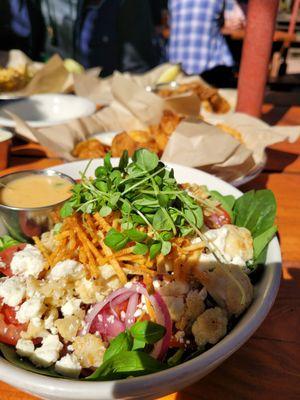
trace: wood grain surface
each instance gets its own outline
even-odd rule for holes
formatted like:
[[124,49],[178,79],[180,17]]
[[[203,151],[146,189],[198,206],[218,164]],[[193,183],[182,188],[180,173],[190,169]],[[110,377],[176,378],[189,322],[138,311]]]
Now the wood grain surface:
[[[276,399],[295,400],[300,399],[300,244],[299,240],[300,222],[300,140],[295,143],[283,143],[273,146],[268,151],[268,161],[265,171],[252,182],[242,187],[243,191],[255,188],[268,188],[274,191],[278,204],[278,217],[279,235],[283,258],[283,271],[280,289],[274,305],[263,324],[246,344],[219,367],[205,378],[180,392],[169,395],[163,400],[238,400],[272,400]],[[46,150],[38,146],[29,144],[22,147],[13,148],[9,168],[0,174],[17,170],[49,167],[62,162],[56,158],[50,158]],[[4,383],[0,382],[0,400],[34,400],[34,397],[21,392]],[[292,107],[277,121],[283,125],[300,124],[300,107]],[[266,115],[273,107],[265,107]]]

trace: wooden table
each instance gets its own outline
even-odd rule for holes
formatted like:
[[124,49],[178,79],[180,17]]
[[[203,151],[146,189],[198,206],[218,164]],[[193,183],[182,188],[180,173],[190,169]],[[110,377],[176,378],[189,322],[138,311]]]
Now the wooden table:
[[[275,303],[270,313],[262,325],[247,343],[217,369],[202,380],[178,393],[168,396],[163,400],[192,400],[196,399],[207,400],[241,400],[254,399],[261,400],[278,399],[293,400],[300,399],[300,244],[299,240],[300,220],[300,140],[293,144],[283,143],[274,146],[268,150],[268,163],[264,172],[252,182],[244,186],[241,190],[257,189],[266,187],[274,191],[278,204],[278,217],[279,233],[283,257],[283,274],[280,289]],[[58,158],[49,158],[50,154],[38,145],[31,145],[14,147],[10,161],[10,167],[1,173],[18,170],[52,166],[61,162]],[[268,120],[276,114],[282,116],[278,123],[282,125],[300,124],[300,107],[291,107],[287,110],[276,110],[270,105],[265,107],[264,119]],[[32,400],[35,398],[0,382],[0,400]]]

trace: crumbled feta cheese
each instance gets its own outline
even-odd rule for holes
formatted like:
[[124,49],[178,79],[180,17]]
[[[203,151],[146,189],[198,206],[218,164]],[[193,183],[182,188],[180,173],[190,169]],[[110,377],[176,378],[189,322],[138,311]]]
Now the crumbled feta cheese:
[[80,263],[74,260],[67,259],[67,260],[62,261],[57,263],[51,270],[49,275],[47,276],[51,279],[56,280],[67,277],[77,278],[83,271],[83,265]]
[[23,303],[20,307],[16,314],[16,317],[20,323],[25,323],[35,317],[40,317],[44,309],[43,302],[44,298],[40,296],[34,296]]
[[56,362],[55,367],[55,371],[64,376],[66,376],[72,378],[77,378],[79,375],[81,371],[81,366],[75,354],[65,354],[67,355],[63,357],[58,361]]
[[44,337],[42,342],[42,346],[36,349],[30,358],[33,363],[38,366],[46,368],[56,362],[59,358],[60,352],[63,347],[62,343],[59,340],[59,335],[52,335],[50,334]]
[[114,315],[110,315],[107,319],[107,322],[111,324],[113,324],[115,319]]
[[16,345],[16,351],[19,356],[24,357],[31,357],[34,352],[34,345],[32,341],[31,340],[23,339],[19,339]]
[[42,321],[40,317],[33,317],[32,319],[31,317],[31,322],[32,322],[34,326],[38,328],[42,326]]
[[29,277],[31,275],[35,277],[38,277],[40,273],[44,268],[45,261],[40,251],[34,246],[27,244],[24,249],[15,253],[13,257],[11,262],[10,267],[14,275],[21,275],[25,277]]
[[46,318],[44,319],[44,323],[45,329],[49,329],[50,330],[53,326],[54,322],[54,318],[53,314],[51,314]]
[[10,278],[6,278],[0,281],[0,295],[3,299],[3,303],[4,303],[12,307],[14,307],[21,303],[22,299],[25,297],[26,291],[26,287],[23,281],[20,277],[15,276]]
[[137,309],[134,314],[134,317],[137,318],[141,316],[142,314],[142,310],[141,309]]
[[121,321],[125,321],[126,315],[125,311],[122,310],[120,314],[121,320]]
[[111,280],[107,281],[107,285],[110,289],[115,290],[116,290],[121,287],[121,283],[119,279],[117,278],[119,277],[114,277],[116,278],[110,279]]
[[64,317],[65,316],[69,316],[76,315],[80,309],[81,300],[76,298],[71,298],[61,307],[61,311]]
[[103,279],[107,280],[111,278],[115,275],[116,275],[115,269],[110,265],[109,264],[105,264],[101,266],[100,270],[101,276],[102,274]]
[[0,258],[0,270],[2,268],[6,268],[6,265],[3,261],[1,257]]
[[[213,243],[213,248],[217,248],[223,257],[226,263],[239,266],[245,269],[246,261],[253,259],[253,241],[250,232],[245,228],[232,225],[225,225],[217,229],[208,230],[205,234],[209,242]],[[212,253],[202,253],[200,257],[200,268],[204,270],[214,268],[218,263],[218,262]]]

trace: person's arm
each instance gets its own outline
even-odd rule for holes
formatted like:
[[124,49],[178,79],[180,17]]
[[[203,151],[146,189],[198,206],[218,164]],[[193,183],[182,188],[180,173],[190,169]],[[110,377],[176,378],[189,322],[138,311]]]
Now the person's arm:
[[227,29],[231,30],[235,30],[243,28],[245,26],[246,20],[245,15],[243,11],[236,0],[225,0],[224,7],[224,27]]

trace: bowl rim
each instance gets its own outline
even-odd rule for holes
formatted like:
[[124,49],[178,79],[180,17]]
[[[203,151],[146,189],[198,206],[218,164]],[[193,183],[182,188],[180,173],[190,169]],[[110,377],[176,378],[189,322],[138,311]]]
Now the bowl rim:
[[[73,178],[66,174],[52,169],[44,169],[42,170],[27,170],[17,171],[4,175],[0,177],[0,184],[3,179],[13,176],[30,174],[35,175],[58,176],[65,180],[69,181],[75,186],[76,182]],[[0,209],[11,211],[26,211],[30,212],[35,211],[41,211],[58,206],[67,200],[72,196],[56,203],[50,204],[46,206],[32,207],[20,207],[10,206],[0,203]]]
[[[176,385],[182,387],[186,386],[199,379],[222,362],[241,347],[259,327],[267,315],[275,300],[279,288],[281,277],[281,254],[278,238],[274,237],[269,245],[268,254],[271,258],[270,264],[262,279],[266,281],[262,289],[264,293],[259,293],[255,300],[241,317],[236,325],[227,335],[211,348],[194,358],[169,369],[142,376],[128,379],[105,381],[95,381],[71,380],[39,375],[22,369],[13,365],[0,356],[0,373],[7,382],[24,389],[29,390],[28,385],[29,381],[32,393],[41,393],[45,396],[60,396],[65,399],[84,399],[95,400],[107,398],[121,392],[122,397],[138,395],[146,389],[150,390],[156,385],[153,395],[164,392],[161,385],[166,384],[167,379],[172,379],[175,390]],[[242,192],[230,184],[208,173],[184,166],[171,163],[166,164],[171,167],[184,168],[187,172],[191,171],[199,173],[219,182],[224,186],[229,187],[230,191],[241,196]],[[63,169],[67,165],[87,162],[85,159],[57,166],[56,170]],[[180,376],[189,374],[189,381],[183,384],[179,382]],[[198,372],[202,370],[206,371],[202,375]],[[18,373],[18,382],[14,379]],[[116,163],[116,158],[111,160]],[[169,389],[166,393],[170,393]]]
[[[40,128],[54,126],[62,124],[72,120],[89,116],[96,112],[96,104],[92,101],[85,97],[72,94],[64,93],[41,93],[39,94],[34,94],[30,96],[17,98],[18,99],[8,99],[8,101],[12,103],[17,102],[19,103],[24,102],[40,102],[44,100],[46,101],[50,101],[56,97],[56,98],[67,101],[74,100],[82,103],[81,106],[85,105],[86,109],[78,116],[75,115],[70,117],[59,118],[54,120],[24,120],[30,127]],[[13,119],[4,117],[0,115],[0,123],[6,128],[15,128],[16,123]],[[0,105],[0,112],[6,105]],[[69,107],[72,107],[72,104],[69,104]]]

